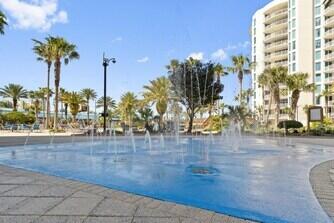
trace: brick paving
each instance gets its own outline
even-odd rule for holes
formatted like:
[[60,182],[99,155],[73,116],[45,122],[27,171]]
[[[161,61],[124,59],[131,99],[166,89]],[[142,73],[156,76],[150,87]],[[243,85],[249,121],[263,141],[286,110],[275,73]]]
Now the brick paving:
[[249,221],[235,218],[205,210],[163,201],[118,191],[95,185],[65,179],[8,167],[0,165],[0,223],[252,223]]

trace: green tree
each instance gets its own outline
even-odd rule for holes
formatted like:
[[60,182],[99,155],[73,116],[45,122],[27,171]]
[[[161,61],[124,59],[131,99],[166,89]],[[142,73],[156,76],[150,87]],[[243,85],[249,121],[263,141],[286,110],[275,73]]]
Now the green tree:
[[[251,70],[254,65],[249,58],[243,55],[239,55],[237,56],[233,56],[232,58],[232,62],[233,66],[228,69],[233,73],[237,74],[238,79],[240,87],[239,90],[239,95],[242,95],[243,89],[243,83],[244,75],[252,73],[251,72]],[[239,101],[239,102],[240,107],[242,103],[242,99],[240,96]]]
[[7,20],[5,15],[0,11],[0,34],[4,35],[2,34],[4,34],[4,29],[7,24]]
[[33,112],[35,116],[35,119],[38,120],[38,115],[41,109],[41,100],[43,100],[44,96],[43,92],[39,90],[35,91],[30,91],[28,94],[29,97],[32,101],[32,107],[34,111]]
[[132,126],[132,121],[134,117],[136,110],[138,106],[138,100],[134,93],[130,92],[127,92],[121,96],[120,102],[118,106],[124,120],[127,121],[130,127]]
[[68,118],[68,109],[69,105],[68,102],[68,98],[70,94],[71,93],[67,91],[63,88],[60,88],[60,93],[59,100],[61,104],[61,109],[64,113],[66,122]]
[[69,92],[71,93],[67,93],[66,97],[64,102],[68,104],[72,117],[72,122],[75,123],[76,121],[76,117],[79,112],[80,106],[81,105],[84,103],[85,103],[85,101],[79,93],[75,92]]
[[90,105],[90,100],[92,100],[96,99],[97,95],[96,91],[93,89],[89,88],[85,88],[81,90],[80,94],[83,99],[84,97],[87,107],[87,123],[89,123],[90,106],[89,103]]
[[72,60],[81,58],[80,57],[75,44],[70,43],[65,39],[61,37],[54,37],[51,36],[47,37],[47,44],[51,45],[52,53],[52,57],[54,61],[55,85],[55,105],[54,124],[54,128],[57,129],[58,121],[58,114],[59,94],[59,90],[61,74],[62,61],[66,65]]
[[333,95],[334,91],[333,91],[332,87],[328,87],[324,89],[321,93],[320,97],[324,97],[325,101],[325,109],[326,117],[330,116],[329,115],[329,97]]
[[223,90],[223,86],[216,77],[215,70],[216,64],[210,62],[206,63],[203,63],[200,61],[190,59],[178,64],[176,68],[168,70],[169,78],[171,82],[171,89],[173,93],[173,97],[181,103],[186,109],[187,114],[189,118],[188,133],[192,132],[193,121],[195,116],[200,110],[204,106],[206,106],[210,104],[214,104],[215,101],[222,98],[220,94]]
[[43,42],[35,39],[33,39],[34,46],[33,49],[34,52],[37,56],[37,60],[40,61],[44,62],[47,66],[47,84],[46,88],[47,88],[46,94],[47,106],[46,111],[47,109],[46,116],[46,128],[49,128],[50,123],[50,98],[52,94],[51,95],[50,82],[50,77],[51,67],[54,60],[54,54],[52,46],[48,40],[48,38],[46,43]]
[[[116,101],[110,97],[108,96],[107,95],[106,100],[107,110],[112,110],[117,108]],[[100,97],[97,101],[97,108],[103,108],[104,106],[104,97]]]
[[163,128],[163,117],[166,112],[170,98],[170,90],[171,84],[168,78],[164,77],[160,77],[155,80],[150,81],[150,85],[145,85],[144,88],[145,92],[143,94],[144,99],[147,103],[151,104],[151,106],[155,104],[156,108],[157,113],[158,111],[159,117],[159,124],[160,132]]
[[295,120],[298,102],[300,97],[300,92],[313,91],[314,89],[314,85],[312,84],[308,84],[308,80],[309,74],[307,73],[294,73],[296,74],[289,75],[287,78],[286,83],[288,88],[291,92],[291,106],[290,119]]
[[23,86],[14,84],[9,84],[6,86],[3,87],[5,88],[0,88],[0,96],[4,97],[11,98],[13,103],[13,111],[17,111],[17,104],[19,100],[23,98],[27,98],[28,94],[27,90],[25,90]]

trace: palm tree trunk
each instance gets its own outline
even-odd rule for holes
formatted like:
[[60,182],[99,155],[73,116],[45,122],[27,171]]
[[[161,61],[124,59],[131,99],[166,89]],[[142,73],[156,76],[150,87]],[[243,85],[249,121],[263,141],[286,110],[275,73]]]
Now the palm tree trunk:
[[64,109],[65,119],[67,122],[68,116],[68,104],[66,103],[64,105]]
[[90,109],[89,104],[89,100],[87,100],[87,124],[89,124],[89,119],[90,121],[89,116],[89,111]]
[[60,75],[61,63],[59,59],[55,62],[55,106],[54,123],[54,128],[57,129],[58,129],[58,109],[59,97],[59,93]]
[[270,94],[270,96],[269,103],[267,112],[266,123],[266,127],[268,127],[269,122],[269,118],[271,109],[273,96],[271,92]]
[[17,110],[17,99],[13,98],[13,111],[16,112]]
[[50,62],[48,62],[47,67],[48,65],[47,72],[47,104],[46,121],[45,128],[47,129],[49,128],[50,114],[50,72],[52,63]]
[[163,129],[163,114],[159,114],[159,129],[161,133]]
[[300,95],[299,96],[300,92],[296,90],[294,92],[293,90],[292,96],[291,111],[292,109],[291,118],[293,120],[297,119],[296,118],[296,114],[297,106]]
[[189,117],[189,121],[187,133],[192,134],[193,122],[194,118],[194,114],[192,111],[189,115],[188,113]]
[[242,98],[243,84],[243,73],[240,71],[238,75],[239,82],[240,86],[239,95],[239,104],[241,107],[242,103]]
[[275,122],[276,126],[278,125],[280,116],[280,99],[279,90],[278,90],[274,92],[275,96],[274,94],[276,105],[276,118]]
[[325,101],[326,105],[326,109],[325,107],[326,113],[326,117],[329,117],[329,111],[328,113],[329,108],[328,110],[329,107],[328,102],[328,98],[327,95],[325,99],[326,103]]

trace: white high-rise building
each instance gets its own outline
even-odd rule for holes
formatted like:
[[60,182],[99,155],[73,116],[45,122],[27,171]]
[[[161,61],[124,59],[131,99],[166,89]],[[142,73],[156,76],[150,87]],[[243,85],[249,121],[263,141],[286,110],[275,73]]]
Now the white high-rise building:
[[[255,95],[253,98],[253,110],[262,106],[266,112],[269,108],[269,96],[270,89],[263,89],[258,83],[258,76],[263,72],[265,68],[279,66],[286,66],[290,74],[300,72],[307,72],[309,75],[309,83],[314,83],[316,87],[315,92],[302,93],[298,105],[298,110],[296,116],[299,121],[306,123],[307,117],[303,108],[307,105],[319,105],[325,107],[327,100],[329,106],[328,112],[330,116],[334,115],[333,98],[329,95],[328,100],[321,96],[323,91],[334,83],[333,71],[334,73],[334,0],[274,0],[254,13],[252,20],[252,58],[256,63],[256,67],[252,75],[252,82]],[[281,92],[287,92],[282,94],[281,101],[281,119],[289,119],[285,108],[290,107],[290,96],[288,91],[283,85]],[[270,119],[274,120],[274,104],[271,109]]]

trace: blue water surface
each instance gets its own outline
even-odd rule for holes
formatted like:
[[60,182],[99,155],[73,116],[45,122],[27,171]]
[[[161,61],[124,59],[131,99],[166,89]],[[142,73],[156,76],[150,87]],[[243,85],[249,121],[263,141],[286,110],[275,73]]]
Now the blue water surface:
[[334,150],[329,147],[306,145],[288,145],[279,141],[266,139],[258,139],[250,137],[243,139],[238,150],[231,148],[220,136],[212,139],[204,137],[181,138],[178,146],[175,139],[166,137],[163,144],[159,138],[153,138],[151,151],[144,138],[135,138],[136,150],[129,138],[118,138],[116,142],[112,140],[103,140],[86,143],[75,143],[48,145],[34,145],[23,147],[9,147],[0,149],[0,163],[6,165],[62,177],[105,186],[111,188],[164,200],[206,209],[242,218],[264,222],[325,223],[331,221],[319,204],[314,195],[309,180],[309,171],[316,164],[334,158]]

